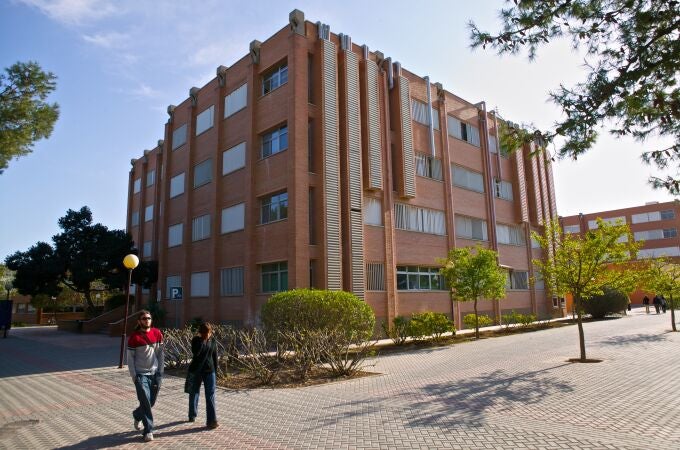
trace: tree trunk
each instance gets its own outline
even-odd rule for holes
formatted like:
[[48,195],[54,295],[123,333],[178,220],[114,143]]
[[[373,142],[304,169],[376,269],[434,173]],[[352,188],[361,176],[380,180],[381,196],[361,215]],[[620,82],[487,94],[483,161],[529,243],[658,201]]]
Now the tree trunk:
[[671,317],[672,331],[677,332],[674,310],[675,310],[675,305],[672,294],[670,294],[669,304],[668,306],[670,307],[671,311]]
[[475,298],[474,303],[475,323],[475,338],[478,339],[479,339],[479,323],[477,307],[477,298]]
[[84,296],[85,298],[87,303],[88,317],[94,312],[95,308],[95,306],[92,300],[91,296],[91,292],[88,290],[84,292]]
[[582,321],[581,301],[580,297],[575,296],[575,304],[577,316],[577,323],[579,335],[580,355],[580,360],[585,363],[586,358],[586,354],[584,333]]

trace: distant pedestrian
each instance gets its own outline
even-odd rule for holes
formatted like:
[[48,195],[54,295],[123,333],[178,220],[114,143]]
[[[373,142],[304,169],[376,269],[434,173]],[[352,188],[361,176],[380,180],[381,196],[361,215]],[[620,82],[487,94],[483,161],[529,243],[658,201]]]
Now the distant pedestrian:
[[660,297],[660,302],[663,314],[664,312],[664,315],[667,311],[667,302],[664,296],[662,294]]
[[128,342],[127,356],[129,372],[135,385],[139,406],[133,411],[134,427],[137,431],[143,429],[143,438],[145,442],[153,441],[153,421],[152,408],[156,401],[161,384],[164,366],[164,355],[162,334],[160,330],[152,327],[152,317],[150,311],[142,310],[139,315],[137,328],[130,336]]
[[627,304],[627,309],[630,313],[632,310],[632,302],[630,298],[631,297],[628,297]]
[[217,350],[217,345],[213,336],[212,328],[209,323],[202,323],[199,328],[198,335],[192,339],[192,351],[193,357],[188,369],[187,380],[185,384],[185,390],[189,395],[189,410],[188,414],[190,422],[194,422],[197,415],[201,383],[203,383],[206,403],[206,426],[211,429],[217,428],[218,424],[216,414],[215,395],[216,391],[216,373],[218,365]]
[[657,314],[661,313],[660,312],[661,300],[658,294],[654,296],[653,303],[656,313]]
[[650,309],[649,304],[650,306],[650,301],[648,297],[646,296],[644,296],[643,300],[643,304],[645,307],[646,314],[648,314],[650,313]]

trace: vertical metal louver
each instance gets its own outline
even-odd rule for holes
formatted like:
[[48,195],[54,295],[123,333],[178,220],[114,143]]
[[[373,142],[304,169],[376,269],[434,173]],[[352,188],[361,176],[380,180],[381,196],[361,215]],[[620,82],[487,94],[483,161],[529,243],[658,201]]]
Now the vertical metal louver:
[[524,157],[522,149],[520,147],[514,154],[516,164],[518,181],[521,218],[521,222],[529,222],[528,202],[527,193],[526,177],[524,163]]
[[546,168],[543,154],[539,152],[535,157],[537,161],[540,175],[541,196],[543,217],[543,222],[546,223],[551,220],[549,207],[548,186],[546,174]]
[[404,76],[399,76],[399,91],[402,133],[403,185],[403,195],[406,197],[415,197],[416,193],[415,188],[415,171],[413,142],[412,131],[412,122],[410,102],[410,90],[408,81]]
[[367,103],[368,125],[368,159],[369,163],[368,172],[368,189],[382,189],[382,180],[383,176],[382,171],[381,141],[380,132],[380,115],[378,95],[378,68],[374,61],[366,60],[367,74]]
[[337,69],[335,45],[324,38],[321,42],[322,50],[322,59],[323,135],[324,184],[326,227],[325,233],[327,290],[342,290],[342,272],[340,208],[340,175],[338,116]]
[[533,185],[533,189],[535,208],[536,220],[541,226],[543,223],[543,217],[541,196],[539,172],[537,159],[534,155],[530,157],[531,165],[531,177]]
[[554,182],[552,169],[552,165],[550,161],[550,156],[545,149],[545,161],[547,178],[548,186],[548,192],[550,208],[550,216],[552,220],[557,217],[556,201],[555,194]]

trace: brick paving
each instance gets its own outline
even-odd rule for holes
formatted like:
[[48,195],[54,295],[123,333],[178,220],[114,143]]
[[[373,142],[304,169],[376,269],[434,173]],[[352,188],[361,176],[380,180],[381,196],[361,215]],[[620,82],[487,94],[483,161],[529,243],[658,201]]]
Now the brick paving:
[[117,369],[119,339],[98,335],[81,336],[57,331],[54,327],[13,329],[8,339],[0,339],[0,449],[151,447],[155,448],[344,449],[426,449],[435,448],[468,449],[680,449],[680,393],[679,355],[680,333],[670,333],[670,315],[647,315],[639,309],[628,317],[585,324],[588,357],[603,359],[603,363],[571,364],[565,360],[578,356],[577,329],[572,326],[374,358],[372,370],[380,375],[318,386],[284,390],[260,389],[244,391],[217,390],[219,429],[207,431],[203,426],[204,406],[202,399],[196,424],[186,422],[188,403],[181,379],[166,376],[154,413],[156,421],[155,441],[143,444],[140,434],[132,429],[131,411],[136,405],[134,390],[126,369]]

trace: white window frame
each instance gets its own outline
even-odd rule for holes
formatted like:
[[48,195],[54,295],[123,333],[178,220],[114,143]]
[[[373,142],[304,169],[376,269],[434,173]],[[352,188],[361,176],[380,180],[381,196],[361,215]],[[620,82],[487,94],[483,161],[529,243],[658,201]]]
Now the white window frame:
[[433,156],[418,152],[416,152],[415,157],[416,174],[419,176],[439,181],[443,180],[441,160]]
[[452,164],[451,167],[453,185],[465,189],[480,193],[485,193],[484,178],[483,174],[466,168],[465,167]]
[[510,225],[497,223],[496,226],[498,241],[499,244],[511,245],[516,246],[526,246],[526,241],[525,237],[524,232],[521,227]]
[[260,198],[260,224],[267,224],[287,219],[288,205],[288,196],[287,191],[283,191],[264,196]]
[[184,172],[172,177],[170,181],[170,187],[169,198],[174,198],[178,196],[183,194],[185,190],[185,172]]
[[172,134],[172,149],[173,151],[177,149],[183,145],[187,142],[187,124],[185,123],[174,130]]
[[224,234],[242,230],[244,229],[245,213],[245,203],[240,203],[223,209],[221,213],[221,234]]
[[225,109],[224,118],[227,118],[244,109],[247,105],[247,83],[245,83],[231,92],[231,93],[225,96]]
[[133,194],[136,194],[140,192],[141,190],[141,176],[140,178],[136,178],[133,183]]
[[408,231],[413,231],[437,235],[446,235],[446,227],[445,216],[443,211],[419,207],[402,203],[395,202],[394,214],[395,222],[395,228]]
[[509,201],[513,201],[513,188],[512,183],[504,180],[498,179],[494,179],[494,185],[495,195],[497,198]]
[[288,79],[288,66],[286,62],[266,72],[262,77],[262,96],[266,95],[276,90],[287,83]]
[[245,167],[246,142],[244,141],[228,149],[223,152],[222,167],[222,175],[226,175],[242,168]]
[[397,291],[445,291],[446,287],[444,278],[439,272],[439,268],[435,267],[398,265],[396,269],[397,287]]
[[213,128],[214,124],[214,105],[211,105],[196,116],[196,126],[195,135],[197,136]]
[[370,197],[365,197],[363,206],[364,220],[364,224],[368,225],[379,226],[383,226],[383,221],[382,200]]
[[[483,219],[455,214],[455,222],[456,236],[461,238],[473,240],[488,241],[488,230],[487,221]],[[481,230],[481,235],[475,232]]]
[[[287,123],[277,128],[264,133],[261,135],[260,144],[260,158],[263,159],[267,158],[284,151],[288,149],[288,130]],[[285,135],[285,143],[282,143],[283,139]]]
[[206,214],[193,218],[192,223],[192,242],[203,240],[210,238],[211,232],[211,218],[210,214]]

